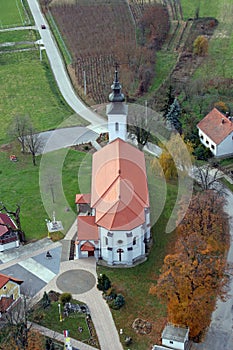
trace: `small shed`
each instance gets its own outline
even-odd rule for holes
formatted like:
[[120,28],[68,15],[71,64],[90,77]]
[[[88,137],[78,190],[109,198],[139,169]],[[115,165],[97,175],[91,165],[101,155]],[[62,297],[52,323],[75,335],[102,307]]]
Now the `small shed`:
[[167,324],[164,329],[162,333],[162,345],[163,345],[172,349],[182,350],[186,350],[187,348],[188,343],[189,339],[189,328],[176,326],[171,324]]

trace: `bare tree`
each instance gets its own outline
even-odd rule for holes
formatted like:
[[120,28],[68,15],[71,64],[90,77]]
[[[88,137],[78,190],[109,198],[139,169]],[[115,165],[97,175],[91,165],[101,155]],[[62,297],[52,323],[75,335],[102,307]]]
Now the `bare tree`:
[[28,133],[25,140],[26,142],[26,146],[29,152],[32,156],[32,160],[34,167],[36,164],[36,155],[42,150],[43,146],[43,142],[38,133],[36,133],[34,127],[31,125],[28,130]]
[[1,330],[1,334],[4,335],[3,340],[3,345],[9,344],[16,345],[18,349],[26,350],[28,341],[28,334],[30,330],[31,326],[28,322],[29,305],[29,301],[25,296],[21,296],[21,299],[16,306],[12,308],[3,314],[2,321],[4,325]]
[[20,241],[23,242],[27,241],[26,240],[25,238],[25,234],[23,230],[22,230],[20,218],[20,206],[18,203],[16,206],[16,210],[14,211],[10,211],[1,201],[0,204],[0,212],[4,211],[5,212],[11,216],[13,216],[14,219],[16,223],[17,228],[12,228],[11,226],[4,224],[1,225],[5,226],[13,231],[18,232]]
[[139,105],[133,108],[131,113],[129,113],[128,120],[129,120],[128,129],[129,135],[132,140],[136,139],[138,148],[142,151],[143,148],[147,143],[149,139],[151,134],[150,129],[152,118],[150,114],[148,113],[147,102],[145,107]]
[[224,186],[219,180],[220,177],[222,177],[221,170],[217,167],[213,167],[212,163],[208,163],[207,165],[195,167],[195,178],[198,183],[203,191],[211,190],[215,190],[220,194],[224,194],[227,192],[225,191],[224,190]]
[[28,132],[28,127],[29,127],[31,123],[30,119],[27,115],[25,116],[19,115],[15,117],[11,126],[9,134],[12,136],[17,138],[17,139],[20,143],[22,147],[22,153],[25,153],[25,148],[26,136]]

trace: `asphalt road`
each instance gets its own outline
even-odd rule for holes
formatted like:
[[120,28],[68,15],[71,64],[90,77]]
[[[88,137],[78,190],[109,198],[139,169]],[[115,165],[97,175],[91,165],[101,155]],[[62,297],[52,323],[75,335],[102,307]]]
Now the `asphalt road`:
[[[72,109],[83,118],[89,122],[94,125],[101,125],[106,122],[103,118],[90,109],[79,99],[75,93],[72,85],[68,76],[61,57],[60,53],[58,49],[55,41],[50,31],[47,23],[44,17],[41,12],[37,0],[28,0],[28,3],[34,18],[36,26],[38,29],[49,60],[52,69],[57,83],[60,90],[63,96]],[[41,24],[46,24],[46,29],[41,29]]]

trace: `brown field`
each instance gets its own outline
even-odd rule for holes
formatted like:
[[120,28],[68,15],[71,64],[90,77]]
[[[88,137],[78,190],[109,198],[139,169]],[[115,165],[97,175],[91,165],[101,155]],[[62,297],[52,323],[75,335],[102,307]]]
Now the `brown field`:
[[[131,1],[129,6],[126,1],[120,0],[53,0],[50,5],[50,10],[72,56],[72,64],[68,69],[72,78],[74,86],[75,86],[84,93],[84,80],[86,84],[86,98],[92,103],[97,104],[106,102],[114,76],[115,65],[117,62],[120,66],[120,80],[123,86],[126,95],[140,95],[144,93],[153,77],[155,60],[155,52],[152,41],[155,40],[156,35],[152,26],[146,22],[151,21],[150,16],[145,12],[148,7],[153,8],[161,6],[155,3],[148,5],[144,5],[144,13],[137,0]],[[143,43],[138,43],[138,34],[139,26],[142,15],[146,16],[143,26]]]

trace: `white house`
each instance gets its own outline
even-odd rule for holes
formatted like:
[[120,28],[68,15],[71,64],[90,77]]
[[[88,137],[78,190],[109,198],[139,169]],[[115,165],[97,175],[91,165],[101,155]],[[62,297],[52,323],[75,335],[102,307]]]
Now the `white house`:
[[227,116],[220,112],[217,108],[213,108],[197,125],[199,132],[199,136],[200,140],[203,144],[205,146],[210,149],[213,154],[217,157],[221,157],[233,155],[233,117]]
[[132,265],[139,261],[144,260],[146,255],[146,245],[150,239],[150,220],[149,199],[145,161],[144,154],[139,150],[125,141],[127,128],[126,122],[127,111],[116,71],[114,84],[112,86],[113,93],[109,96],[110,104],[107,108],[109,131],[109,138],[110,142],[105,147],[93,154],[92,167],[92,175],[91,194],[76,195],[76,201],[79,211],[77,222],[76,258],[81,258],[90,256],[94,256],[98,259],[104,260],[108,265]]
[[162,333],[162,346],[158,345],[154,345],[152,349],[153,350],[170,350],[168,349],[177,350],[186,350],[190,348],[189,339],[189,328],[176,326],[171,324],[167,324],[164,329]]

